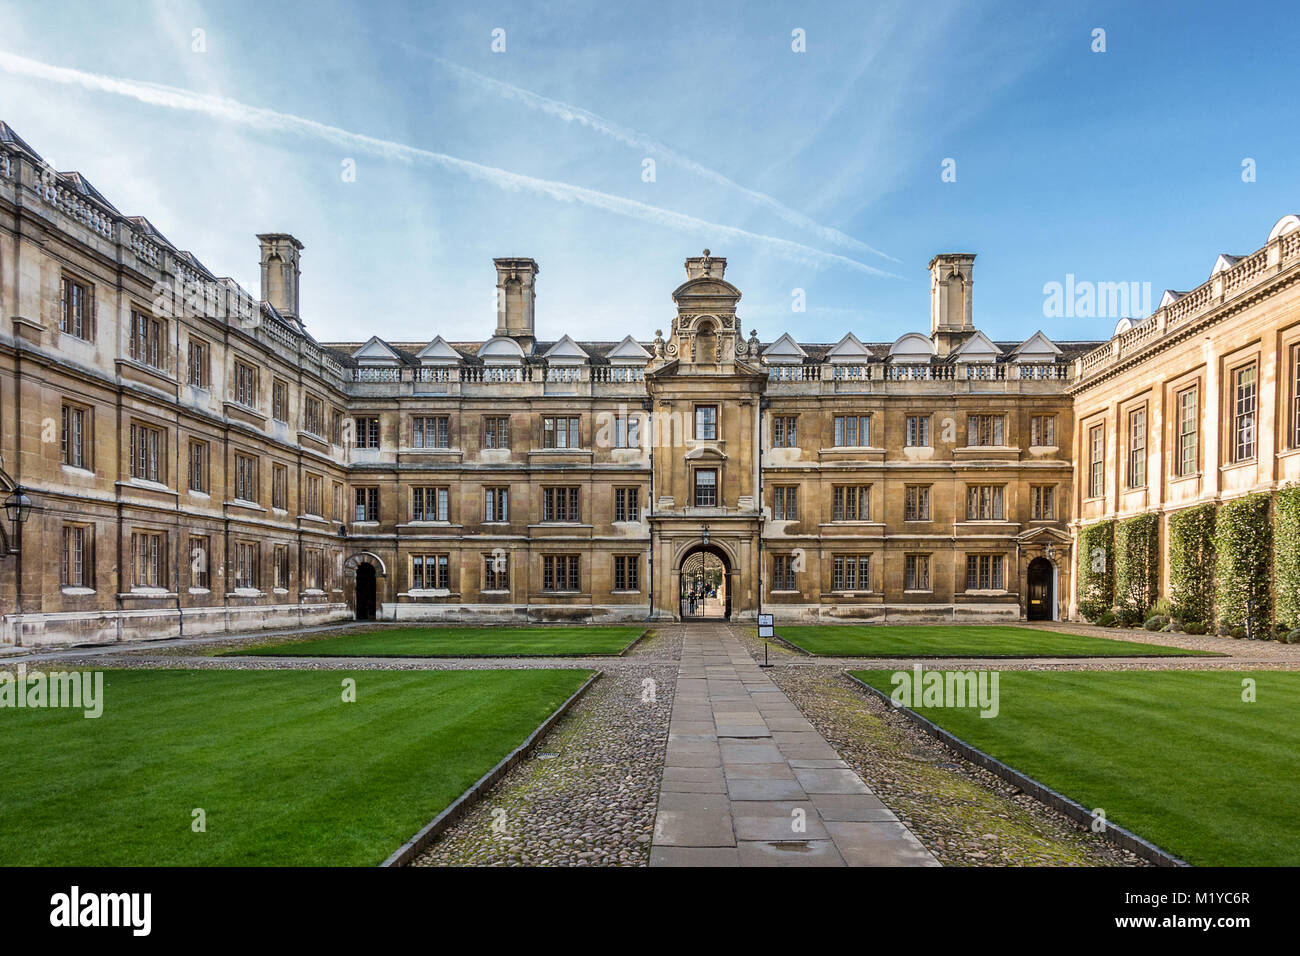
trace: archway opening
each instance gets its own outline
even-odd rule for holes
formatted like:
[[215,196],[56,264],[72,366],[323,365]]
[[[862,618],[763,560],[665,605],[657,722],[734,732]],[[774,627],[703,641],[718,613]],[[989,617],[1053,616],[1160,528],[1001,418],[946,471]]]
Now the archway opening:
[[374,565],[367,563],[358,563],[356,568],[355,585],[355,611],[357,620],[374,620],[376,616],[376,571]]
[[730,564],[724,551],[713,546],[701,545],[686,551],[679,565],[679,614],[682,621],[717,620],[729,620],[731,612],[731,597],[734,586]]
[[1026,616],[1028,620],[1053,620],[1056,597],[1054,590],[1054,568],[1051,562],[1044,558],[1040,557],[1034,559],[1029,563],[1027,571],[1027,611]]

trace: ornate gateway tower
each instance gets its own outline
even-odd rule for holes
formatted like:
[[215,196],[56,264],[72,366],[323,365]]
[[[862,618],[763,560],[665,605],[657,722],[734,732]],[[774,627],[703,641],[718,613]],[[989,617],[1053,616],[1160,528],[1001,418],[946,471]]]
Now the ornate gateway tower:
[[652,499],[651,528],[655,616],[729,616],[733,619],[753,619],[759,603],[760,538],[762,519],[759,463],[760,407],[766,380],[739,329],[735,310],[742,293],[724,279],[726,259],[711,256],[707,248],[702,256],[686,259],[687,281],[672,293],[677,309],[667,344],[657,332],[654,361],[645,377],[651,410]]

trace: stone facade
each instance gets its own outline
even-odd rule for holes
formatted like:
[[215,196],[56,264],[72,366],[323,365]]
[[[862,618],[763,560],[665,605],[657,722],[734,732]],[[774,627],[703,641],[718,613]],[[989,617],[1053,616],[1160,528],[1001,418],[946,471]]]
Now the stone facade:
[[1125,323],[1112,340],[1082,358],[1078,374],[1069,389],[1074,400],[1076,424],[1070,451],[1078,463],[1072,529],[1102,520],[1151,513],[1160,515],[1161,566],[1160,592],[1169,592],[1168,518],[1177,511],[1200,503],[1220,503],[1255,491],[1271,491],[1300,477],[1300,217],[1290,214],[1277,222],[1263,247],[1246,256],[1219,254],[1205,283],[1188,292],[1166,291],[1154,315],[1136,324]]
[[[1298,234],[1285,219],[1263,251],[1240,260],[1227,256],[1207,287],[1166,301],[1156,315],[1107,343],[993,342],[973,324],[974,255],[948,254],[931,260],[931,330],[867,344],[851,333],[824,345],[742,333],[738,291],[719,256],[689,257],[665,335],[592,342],[537,337],[537,265],[531,258],[495,259],[498,314],[493,336],[475,341],[317,343],[298,314],[302,243],[283,233],[261,235],[261,295],[216,276],[140,217],[123,216],[79,174],[56,174],[3,123],[0,130],[0,486],[25,488],[36,506],[18,548],[5,521],[0,562],[0,644],[88,643],[364,617],[417,621],[618,621],[681,617],[683,564],[704,551],[724,564],[716,601],[736,621],[770,611],[780,620],[975,621],[1063,618],[1072,613],[1075,527],[1103,516],[1179,506],[1280,482],[1298,468],[1292,321]],[[1231,376],[1247,362],[1257,362],[1259,440],[1250,462],[1223,458],[1228,432],[1205,429],[1192,473],[1171,480],[1172,403],[1194,379],[1205,394],[1197,421],[1222,421]],[[1119,432],[1135,408],[1146,406],[1146,485],[1124,491]],[[1103,423],[1104,489],[1090,495],[1090,428]]]

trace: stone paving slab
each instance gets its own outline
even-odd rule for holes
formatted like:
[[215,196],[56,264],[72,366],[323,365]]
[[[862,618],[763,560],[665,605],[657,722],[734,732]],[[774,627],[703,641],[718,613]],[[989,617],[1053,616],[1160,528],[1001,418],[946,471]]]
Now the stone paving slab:
[[686,633],[670,725],[670,735],[650,857],[650,866],[926,866],[939,864],[909,830],[889,811],[754,661],[723,624],[692,626]]

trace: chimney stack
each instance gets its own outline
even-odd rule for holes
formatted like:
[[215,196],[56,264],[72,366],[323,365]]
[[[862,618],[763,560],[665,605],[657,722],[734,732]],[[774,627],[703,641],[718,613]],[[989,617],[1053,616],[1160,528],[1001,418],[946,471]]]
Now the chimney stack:
[[535,278],[540,269],[533,258],[494,258],[497,273],[496,302],[497,310],[497,323],[495,335],[527,340],[530,346],[535,338],[534,312],[535,296]]
[[268,302],[283,316],[301,324],[299,308],[300,253],[304,247],[294,236],[283,233],[258,234],[261,250],[261,281],[262,299]]
[[972,305],[974,254],[937,254],[930,262],[932,339],[939,357],[946,357],[974,332]]

